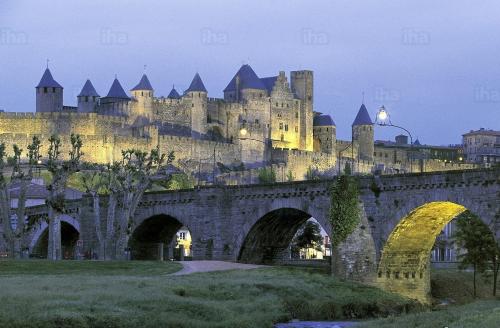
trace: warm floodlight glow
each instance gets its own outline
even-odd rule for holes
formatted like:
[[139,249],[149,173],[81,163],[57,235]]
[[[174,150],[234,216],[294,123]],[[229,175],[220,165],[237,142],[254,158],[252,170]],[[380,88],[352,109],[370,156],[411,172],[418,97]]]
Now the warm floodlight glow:
[[246,137],[247,132],[248,132],[246,128],[242,128],[240,131],[240,135],[244,137],[245,135]]
[[383,122],[388,119],[388,114],[384,107],[382,107],[379,111],[377,115],[378,120]]
[[447,223],[466,210],[463,206],[450,202],[443,201],[428,203],[415,209],[399,222],[390,235],[383,249],[378,269],[378,285],[386,290],[402,294],[425,303],[430,301],[430,293],[429,256],[436,239]]

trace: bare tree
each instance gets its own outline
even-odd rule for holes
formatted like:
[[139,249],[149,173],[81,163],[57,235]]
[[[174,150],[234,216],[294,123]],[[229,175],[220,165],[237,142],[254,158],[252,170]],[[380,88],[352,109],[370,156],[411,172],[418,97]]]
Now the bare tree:
[[[115,222],[117,199],[121,193],[121,190],[118,175],[121,166],[119,162],[106,165],[87,164],[86,170],[82,172],[82,174],[80,178],[87,194],[92,197],[94,221],[95,230],[98,247],[98,259],[104,259],[109,260],[114,257],[113,246],[115,235]],[[101,200],[103,195],[107,195],[108,204],[107,204],[106,227],[104,232],[101,222]]]
[[[32,142],[28,147],[28,155],[27,171],[23,170],[21,163],[21,157],[23,150],[14,144],[13,149],[14,154],[11,160],[13,168],[10,183],[7,182],[4,176],[5,158],[6,156],[4,143],[0,145],[0,186],[1,190],[0,195],[0,219],[3,225],[4,237],[10,246],[10,256],[16,258],[22,258],[22,250],[26,249],[25,238],[28,231],[26,224],[26,197],[28,186],[31,182],[33,177],[33,171],[40,157],[40,141],[36,136],[32,138]],[[18,193],[15,214],[16,227],[13,227],[11,219],[11,199],[10,194],[12,185],[18,187]]]
[[61,228],[60,215],[64,213],[64,207],[65,191],[68,179],[71,174],[79,171],[81,157],[84,155],[81,150],[82,142],[79,135],[71,134],[70,138],[71,148],[69,155],[69,160],[61,160],[60,155],[61,140],[57,135],[52,135],[49,139],[49,144],[47,168],[52,176],[51,181],[47,187],[49,194],[47,201],[48,209],[49,242],[48,249],[48,258],[52,260],[58,260],[62,259],[61,239]]
[[134,149],[122,151],[122,160],[118,171],[117,178],[120,188],[121,205],[119,211],[117,226],[117,235],[116,254],[117,258],[124,258],[125,254],[125,249],[128,243],[132,227],[133,217],[140,200],[146,190],[151,187],[155,177],[157,177],[163,165],[167,165],[173,162],[175,153],[171,152],[167,155],[161,154],[158,147],[149,152],[149,153]]

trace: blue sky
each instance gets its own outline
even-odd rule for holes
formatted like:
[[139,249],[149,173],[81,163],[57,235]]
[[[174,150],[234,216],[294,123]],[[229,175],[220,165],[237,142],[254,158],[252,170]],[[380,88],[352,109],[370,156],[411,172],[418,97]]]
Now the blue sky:
[[[43,1],[1,0],[0,6],[0,109],[7,111],[35,111],[34,87],[41,77],[48,57],[53,76],[65,87],[65,105],[76,105],[76,96],[88,77],[102,96],[106,94],[116,73],[126,90],[131,88],[139,81],[144,66],[157,95],[167,95],[173,83],[181,90],[186,89],[195,72],[199,71],[211,97],[220,97],[224,88],[242,63],[249,63],[260,77],[275,75],[281,70],[312,69],[315,74],[315,110],[332,115],[337,124],[338,136],[344,139],[350,138],[350,126],[365,94],[365,104],[373,117],[381,104],[386,106],[394,123],[408,128],[422,143],[435,144],[461,143],[461,133],[482,127],[500,130],[500,43],[497,38],[500,27],[500,3],[496,1],[370,1],[142,1]],[[382,126],[376,129],[376,139],[392,139],[399,131]]]

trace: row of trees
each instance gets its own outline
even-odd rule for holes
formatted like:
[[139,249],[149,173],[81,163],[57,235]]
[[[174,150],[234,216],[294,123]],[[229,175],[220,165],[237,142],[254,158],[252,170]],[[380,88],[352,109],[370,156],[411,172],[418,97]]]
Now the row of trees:
[[[86,193],[90,195],[92,200],[95,230],[98,247],[98,255],[100,259],[122,258],[130,236],[133,215],[143,194],[152,184],[154,180],[163,178],[160,170],[174,160],[174,153],[161,154],[157,147],[149,152],[133,149],[122,151],[121,161],[105,165],[91,164],[82,162],[82,139],[73,133],[70,137],[70,149],[66,160],[61,157],[61,139],[55,135],[50,137],[45,167],[50,174],[50,180],[47,184],[48,196],[46,200],[49,215],[46,219],[48,226],[48,258],[54,260],[62,259],[61,234],[61,224],[60,217],[65,211],[65,196],[69,177],[78,172]],[[22,150],[17,145],[13,146],[13,157],[7,157],[5,144],[0,144],[0,220],[3,227],[4,237],[8,245],[12,257],[19,258],[23,249],[27,248],[24,243],[30,228],[26,223],[26,198],[28,187],[32,180],[36,168],[40,169],[41,161],[41,141],[35,136],[27,149],[28,162],[22,165]],[[10,193],[14,188],[18,191],[17,204],[14,220],[12,216]],[[101,203],[107,199],[107,208],[105,230],[101,224]],[[6,178],[6,166],[13,166],[10,179]],[[100,199],[105,195],[105,200]]]
[[[155,179],[165,179],[165,174],[160,170],[166,165],[171,164],[174,159],[173,151],[168,154],[161,154],[157,148],[147,152],[136,150],[127,150],[122,152],[122,158],[120,162],[104,165],[90,164],[82,171],[81,179],[86,192],[92,196],[95,233],[98,246],[98,259],[121,259],[124,255],[124,250],[127,246],[131,231],[133,217],[143,193],[151,187]],[[105,226],[101,224],[101,196],[106,196],[107,202],[107,212],[105,216]]]
[[[27,168],[23,170],[21,164],[21,157],[23,150],[16,145],[13,145],[13,157],[7,157],[6,148],[5,144],[0,144],[0,220],[3,230],[3,237],[9,246],[10,256],[17,258],[21,257],[22,250],[26,248],[24,244],[25,239],[24,237],[28,229],[24,219],[19,220],[13,225],[13,213],[11,213],[11,187],[18,189],[17,206],[14,214],[16,218],[24,218],[26,207],[26,195],[29,184],[32,180],[35,168],[40,158],[40,141],[36,136],[28,147],[28,157]],[[6,172],[4,172],[7,166],[12,166],[12,170],[10,178],[6,177]]]

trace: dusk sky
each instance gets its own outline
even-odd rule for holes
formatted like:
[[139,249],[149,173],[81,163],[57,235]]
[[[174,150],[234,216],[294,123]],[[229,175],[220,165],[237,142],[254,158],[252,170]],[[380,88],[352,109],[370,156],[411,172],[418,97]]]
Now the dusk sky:
[[[130,90],[139,80],[145,65],[156,96],[167,95],[174,83],[180,92],[187,88],[194,74],[199,71],[211,97],[221,97],[223,90],[243,62],[250,64],[260,77],[275,75],[280,71],[311,69],[315,75],[315,111],[331,114],[337,124],[338,138],[350,139],[350,127],[365,94],[365,103],[373,118],[381,104],[391,113],[392,122],[406,127],[424,144],[459,144],[463,133],[481,127],[500,130],[500,2],[493,1],[291,1],[50,1],[0,0],[0,110],[35,112],[35,86],[44,72],[47,57],[55,79],[64,86],[64,105],[76,105],[76,96],[88,77],[102,96],[106,95],[116,73],[126,90]],[[400,130],[377,126],[375,139],[392,139]]]

